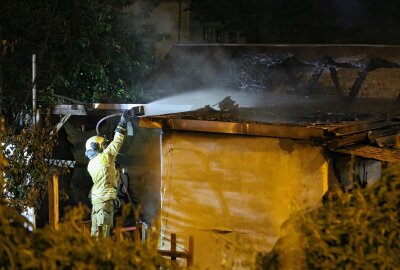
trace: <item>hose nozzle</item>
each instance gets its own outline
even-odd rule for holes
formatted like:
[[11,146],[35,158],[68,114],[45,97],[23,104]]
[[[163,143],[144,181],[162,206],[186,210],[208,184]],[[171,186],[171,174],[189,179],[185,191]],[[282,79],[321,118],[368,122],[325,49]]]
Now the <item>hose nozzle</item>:
[[141,106],[132,107],[132,108],[128,110],[129,114],[132,116],[143,116],[144,114],[144,106],[141,105]]

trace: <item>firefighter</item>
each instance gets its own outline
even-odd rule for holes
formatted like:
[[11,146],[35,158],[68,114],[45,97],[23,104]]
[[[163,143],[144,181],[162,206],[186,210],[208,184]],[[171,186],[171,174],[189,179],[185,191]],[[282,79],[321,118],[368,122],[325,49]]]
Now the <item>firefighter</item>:
[[91,228],[91,236],[98,236],[98,227],[102,226],[104,236],[109,236],[113,225],[114,209],[117,202],[117,186],[118,172],[115,166],[116,157],[123,143],[127,123],[128,111],[124,111],[121,115],[120,121],[115,131],[113,140],[108,146],[105,138],[101,136],[93,136],[86,141],[86,150],[85,155],[90,159],[87,169],[93,181],[93,186],[90,194],[92,205],[91,219],[92,223]]

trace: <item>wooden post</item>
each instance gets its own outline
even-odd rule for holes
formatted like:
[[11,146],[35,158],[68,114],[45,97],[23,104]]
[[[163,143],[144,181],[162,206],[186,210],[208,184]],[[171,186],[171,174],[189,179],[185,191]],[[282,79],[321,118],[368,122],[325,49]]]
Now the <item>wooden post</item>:
[[118,227],[115,229],[115,240],[117,243],[121,242],[122,234],[121,229],[122,228]]
[[166,250],[158,249],[158,253],[162,255],[163,256],[167,256],[171,258],[172,264],[173,265],[174,265],[178,262],[176,262],[177,258],[185,258],[187,261],[187,267],[189,267],[193,266],[194,260],[194,238],[193,236],[189,236],[189,245],[188,250],[181,251],[177,251],[177,242],[176,235],[175,233],[171,233],[170,244],[170,250]]
[[81,224],[82,228],[82,232],[85,237],[90,238],[91,236],[90,222],[88,221],[82,221]]
[[54,172],[49,179],[48,184],[48,193],[49,215],[49,222],[51,226],[55,229],[58,229],[59,221],[59,189],[58,180],[59,180],[57,172]]
[[136,226],[134,232],[133,231],[134,235],[134,243],[138,245],[140,245],[141,241],[141,235],[140,237],[141,231],[141,224],[140,222],[136,222]]
[[[174,254],[172,253],[176,252],[176,235],[175,233],[171,233],[171,253]],[[171,257],[171,260],[176,260],[176,257]]]
[[98,238],[104,238],[103,230],[103,226],[98,226]]
[[194,240],[193,236],[189,236],[189,250],[188,250],[190,255],[189,256],[187,259],[187,266],[189,267],[193,265],[193,260],[194,254],[193,256],[194,246]]

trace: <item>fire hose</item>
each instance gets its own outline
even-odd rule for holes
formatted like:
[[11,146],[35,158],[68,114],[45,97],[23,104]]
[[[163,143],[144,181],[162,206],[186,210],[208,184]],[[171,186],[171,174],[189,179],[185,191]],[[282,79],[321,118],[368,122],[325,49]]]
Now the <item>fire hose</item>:
[[[132,107],[132,108],[128,110],[128,114],[132,116],[140,116],[144,115],[143,110],[144,107],[142,106],[135,106],[137,107]],[[120,116],[122,115],[119,113],[115,114],[112,114],[104,117],[100,119],[96,125],[96,134],[100,136],[99,131],[99,127],[100,125],[103,121],[113,117]]]
[[101,118],[103,119],[100,119],[96,125],[96,134],[100,136],[99,131],[99,127],[100,125],[103,121],[113,117],[120,116],[122,115],[120,114],[114,114]]

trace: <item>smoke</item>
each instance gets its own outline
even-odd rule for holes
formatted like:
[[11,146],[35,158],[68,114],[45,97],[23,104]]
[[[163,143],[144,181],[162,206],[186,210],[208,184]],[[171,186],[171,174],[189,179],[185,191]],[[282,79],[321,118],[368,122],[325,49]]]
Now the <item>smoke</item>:
[[[310,66],[311,61],[302,59],[311,56],[317,61],[313,47],[298,50],[299,55],[287,53],[272,52],[272,48],[262,47],[228,46],[179,45],[174,47],[162,64],[148,89],[155,96],[165,97],[147,105],[146,115],[153,115],[194,110],[209,105],[218,110],[218,103],[228,96],[242,108],[258,108],[267,109],[271,114],[342,113],[366,113],[385,112],[392,107],[383,102],[381,107],[374,101],[362,100],[362,97],[391,98],[393,89],[389,84],[382,84],[382,76],[377,73],[370,74],[360,95],[352,104],[345,97],[340,97],[328,70],[324,71],[317,81],[313,83],[308,96],[302,96],[302,89],[306,88],[312,78],[315,67]],[[368,59],[372,53],[376,54],[373,48],[356,51],[351,48],[346,48],[337,52],[335,47],[333,51],[335,61],[351,63],[355,66],[364,59]],[[339,83],[343,89],[344,95],[348,95],[349,86],[353,85],[357,75],[352,69],[338,69],[338,75]],[[294,58],[302,62],[304,66],[291,65],[291,76],[286,68]],[[296,48],[287,47],[288,51]],[[386,91],[375,91],[379,88]]]
[[164,105],[168,104],[181,105],[190,105],[193,109],[197,109],[209,105],[213,106],[227,96],[231,96],[237,103],[248,104],[249,102],[245,100],[246,96],[235,91],[231,91],[223,89],[198,89],[200,90],[191,91],[161,99],[151,103],[148,105]]
[[[320,120],[332,118],[343,117],[360,114],[372,114],[389,113],[393,108],[395,102],[389,104],[386,99],[359,98],[352,102],[338,96],[311,96],[307,97],[294,94],[286,94],[269,92],[251,93],[251,94],[238,91],[218,88],[211,88],[209,89],[201,89],[171,96],[150,103],[145,105],[145,113],[147,116],[182,112],[195,110],[209,105],[214,109],[219,110],[218,103],[228,96],[239,105],[239,108],[253,110],[251,117],[245,120],[254,121],[277,121],[284,120],[285,122],[294,117],[297,119],[301,116],[320,117]],[[269,119],[262,119],[267,115]],[[258,111],[261,116],[256,116]]]
[[145,109],[146,115],[151,115],[180,112],[194,110],[204,107],[208,105],[217,110],[219,110],[218,103],[228,96],[238,104],[242,108],[273,107],[283,105],[294,104],[297,100],[297,98],[286,95],[279,95],[268,93],[249,94],[244,92],[219,88],[210,88],[208,89],[199,89],[183,93],[160,99],[145,105]]
[[213,109],[218,109],[218,103],[226,97],[229,96],[242,108],[270,108],[282,106],[288,106],[298,104],[310,105],[310,103],[314,103],[310,99],[296,95],[291,95],[267,92],[259,93],[249,93],[232,90],[217,88],[212,88],[208,89],[200,89],[164,98],[147,104],[146,106],[153,107],[170,105],[187,106],[194,110],[210,105]]

